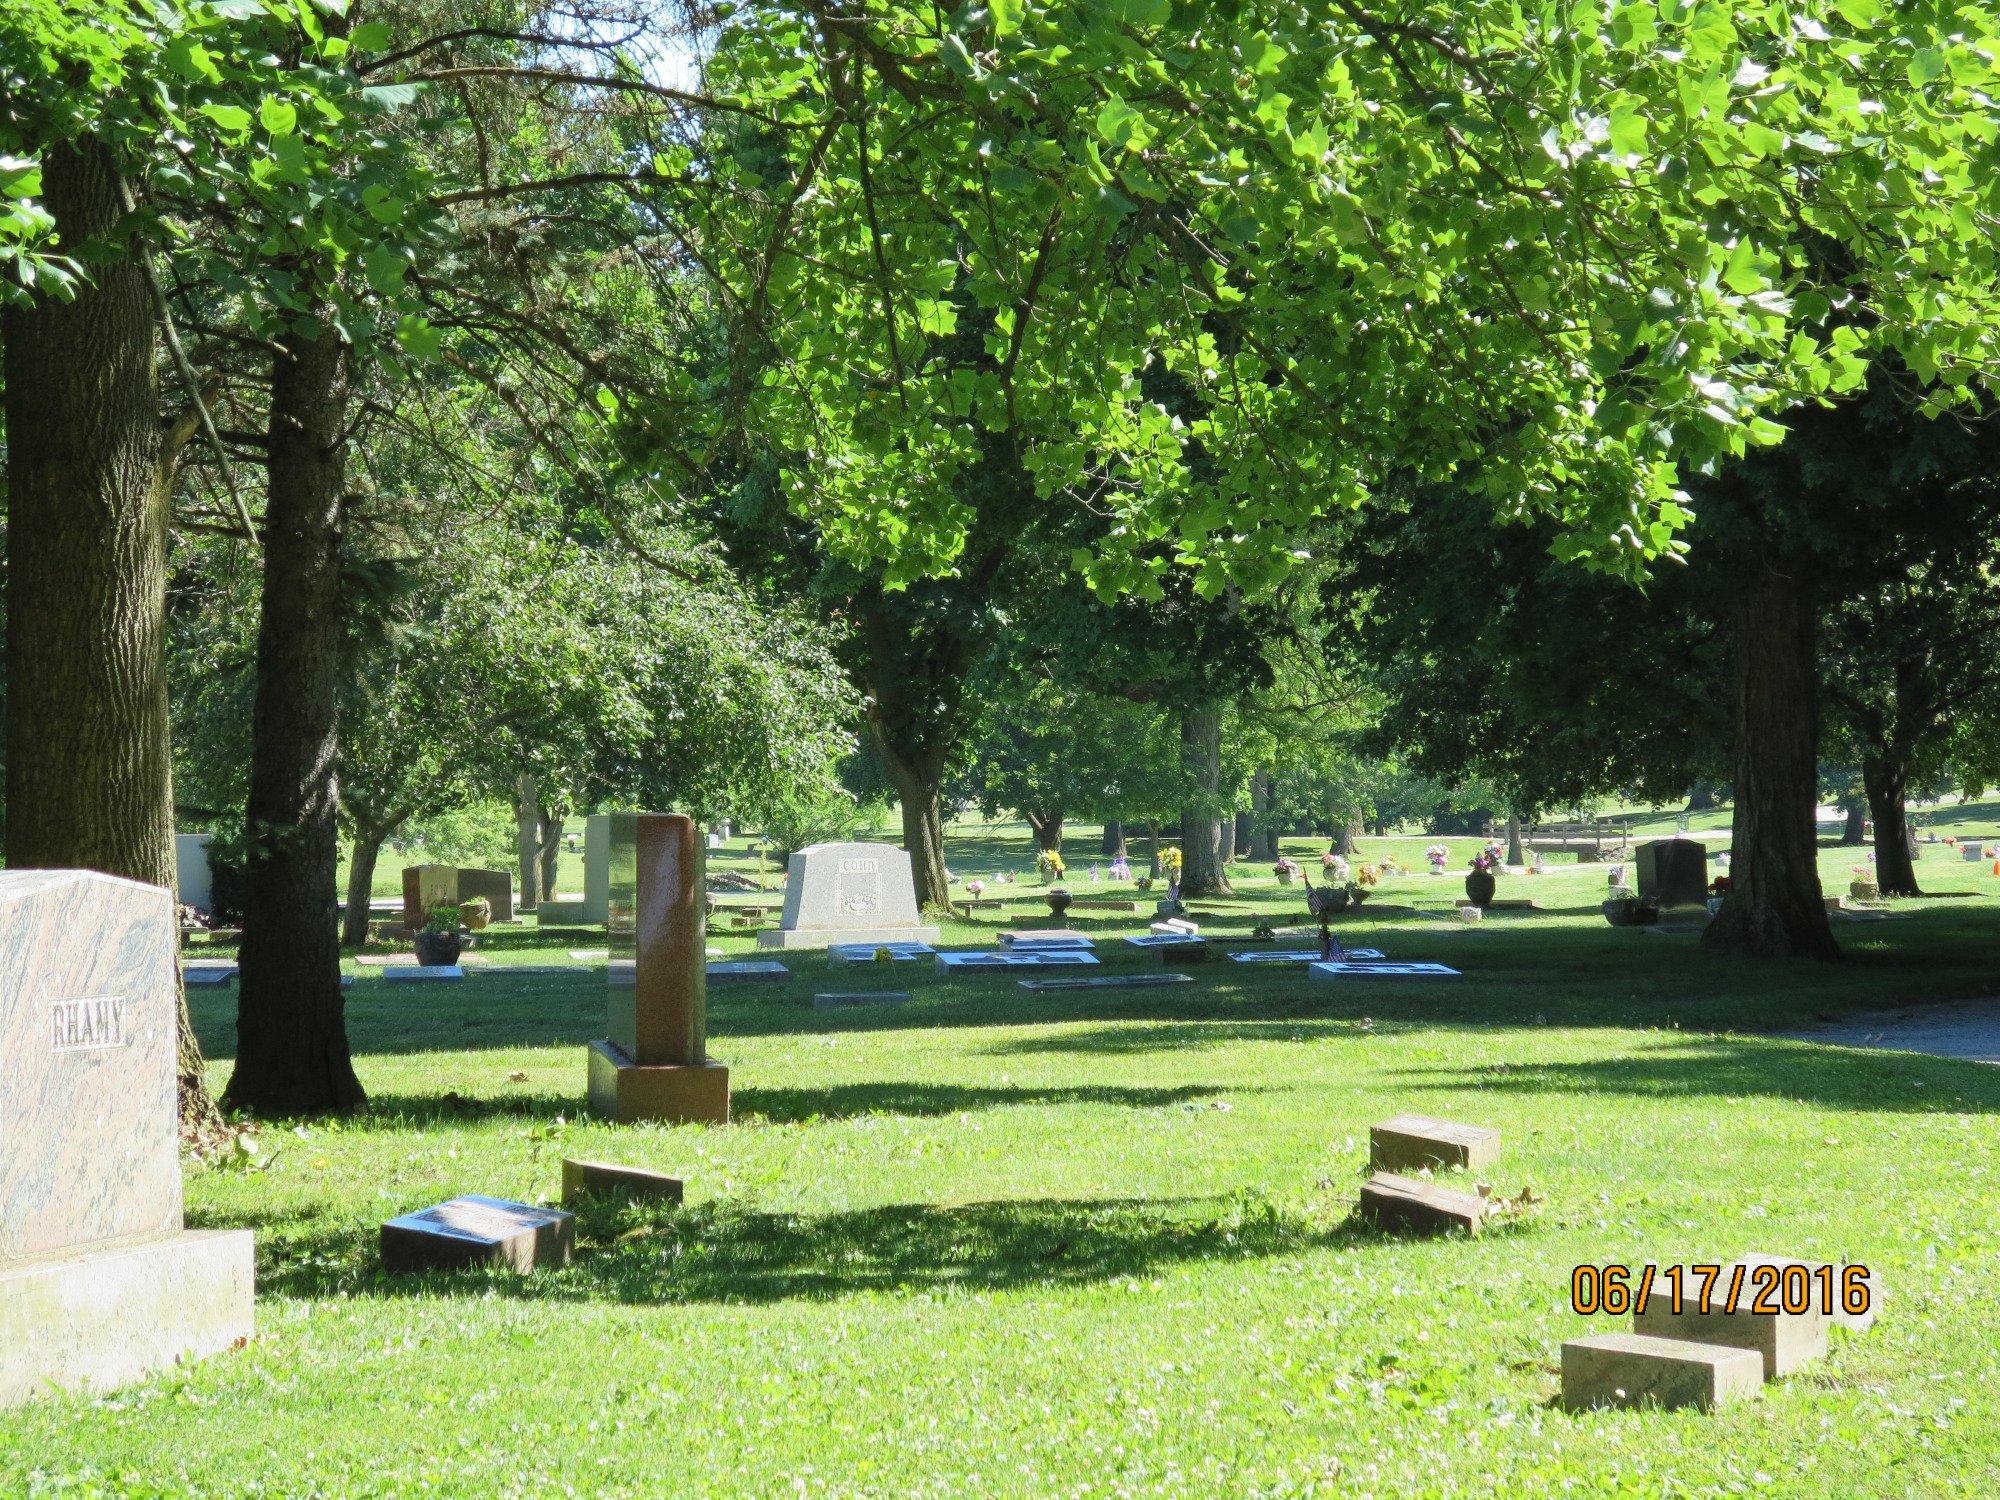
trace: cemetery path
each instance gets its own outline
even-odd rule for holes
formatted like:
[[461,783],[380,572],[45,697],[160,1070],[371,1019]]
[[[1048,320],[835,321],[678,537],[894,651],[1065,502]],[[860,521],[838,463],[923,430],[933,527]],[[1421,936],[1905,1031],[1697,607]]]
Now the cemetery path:
[[1789,1038],[1833,1045],[1900,1050],[1992,1064],[2000,1063],[2000,996],[1972,1000],[1932,1003],[1897,1010],[1858,1013],[1836,1022],[1806,1030],[1780,1033]]

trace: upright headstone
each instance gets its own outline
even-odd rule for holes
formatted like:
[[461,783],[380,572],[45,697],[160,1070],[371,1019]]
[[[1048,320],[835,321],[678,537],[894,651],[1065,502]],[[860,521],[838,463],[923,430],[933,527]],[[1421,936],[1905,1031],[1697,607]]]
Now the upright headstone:
[[1706,846],[1684,837],[1650,841],[1639,846],[1636,857],[1639,900],[1643,903],[1656,905],[1661,908],[1704,904],[1710,894]]
[[580,919],[587,924],[605,924],[608,920],[611,891],[611,838],[613,817],[632,817],[637,815],[628,814],[592,814],[586,820],[584,857],[585,863],[585,890]]
[[171,892],[84,871],[0,871],[0,1408],[55,1388],[111,1388],[182,1360],[221,1351],[253,1330],[254,1257],[250,1232],[188,1231],[183,1227],[177,1110],[177,920]]
[[214,908],[213,878],[209,855],[212,836],[208,834],[177,834],[175,838],[176,866],[176,885],[179,902],[205,913],[212,913]]
[[500,870],[461,867],[457,871],[457,896],[461,903],[484,897],[490,904],[492,922],[512,922],[514,917],[513,882],[511,873]]
[[412,933],[421,931],[427,923],[430,911],[438,905],[458,904],[458,871],[456,867],[439,864],[407,866],[403,872],[403,916],[406,929]]
[[729,1118],[729,1073],[706,1054],[706,909],[704,841],[694,820],[683,815],[618,814],[607,828],[607,890],[613,952],[632,954],[634,964],[631,988],[608,988],[608,1037],[590,1045],[587,1090],[592,1112],[609,1120],[726,1123]]
[[758,933],[759,946],[774,948],[825,948],[835,943],[939,942],[939,928],[922,925],[916,905],[909,854],[896,846],[877,843],[834,843],[811,846],[792,855],[788,867],[786,899],[779,929]]

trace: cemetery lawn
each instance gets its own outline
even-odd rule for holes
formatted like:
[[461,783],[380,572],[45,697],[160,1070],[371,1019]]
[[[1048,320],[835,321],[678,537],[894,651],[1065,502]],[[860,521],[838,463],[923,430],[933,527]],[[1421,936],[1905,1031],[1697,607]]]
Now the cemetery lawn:
[[[712,1051],[732,1067],[739,1124],[723,1129],[601,1126],[582,1117],[583,1046],[603,1029],[601,973],[506,975],[507,961],[555,964],[603,939],[516,929],[488,938],[494,968],[453,987],[398,987],[357,966],[349,1014],[370,1116],[260,1132],[255,1163],[189,1169],[190,1223],[258,1232],[260,1335],[250,1346],[102,1399],[66,1397],[0,1416],[0,1495],[932,1494],[1640,1494],[1925,1495],[1991,1492],[2000,1484],[2000,1227],[2000,1072],[1974,1063],[1821,1046],[1768,1034],[1857,1009],[1995,990],[1993,877],[1930,855],[1923,877],[1988,897],[1904,903],[1898,919],[1838,927],[1851,961],[1836,968],[1753,967],[1706,957],[1690,935],[1610,930],[1595,913],[1601,872],[1502,881],[1552,909],[1495,915],[1473,930],[1408,905],[1348,923],[1344,936],[1463,969],[1460,980],[1333,983],[1216,960],[1175,989],[1026,993],[1006,974],[944,979],[927,966],[836,970],[796,952],[789,983],[712,989]],[[1724,1413],[1565,1413],[1552,1406],[1562,1340],[1619,1326],[1567,1309],[1577,1263],[1724,1259],[1755,1250],[1867,1262],[1883,1276],[1883,1317],[1868,1335],[1834,1334],[1830,1357]],[[575,1266],[534,1275],[386,1279],[375,1268],[379,1222],[464,1191],[550,1201],[565,1154],[628,1162],[686,1176],[684,1207],[586,1211]],[[1495,1191],[1541,1199],[1522,1223],[1468,1242],[1386,1239],[1349,1222],[1371,1123],[1406,1109],[1499,1128]],[[233,993],[193,997],[218,1086],[232,1046]],[[1207,920],[1219,932],[1302,904],[1255,870],[1246,903]],[[908,988],[902,1007],[815,1011],[815,989]],[[948,942],[1048,920],[1026,904],[950,925]],[[1395,881],[1380,902],[1444,901],[1447,881]],[[1156,958],[1107,942],[1105,973],[1158,968]],[[1087,915],[1078,926],[1140,931],[1145,917]]]

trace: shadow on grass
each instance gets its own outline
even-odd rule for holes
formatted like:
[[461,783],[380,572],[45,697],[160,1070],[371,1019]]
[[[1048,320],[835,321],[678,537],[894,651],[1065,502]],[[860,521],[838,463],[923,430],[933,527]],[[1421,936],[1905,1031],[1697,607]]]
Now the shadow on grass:
[[1895,1051],[1829,1047],[1801,1041],[1692,1037],[1634,1054],[1578,1062],[1492,1065],[1468,1068],[1427,1067],[1390,1070],[1383,1076],[1438,1090],[1478,1089],[1489,1094],[1620,1095],[1657,1099],[1709,1096],[1734,1098],[1775,1097],[1829,1108],[1901,1113],[2000,1111],[2000,1068],[1964,1060]]
[[373,1234],[313,1232],[260,1245],[259,1293],[291,1297],[499,1295],[542,1301],[638,1304],[753,1303],[959,1288],[982,1291],[1083,1285],[1150,1273],[1174,1264],[1255,1259],[1380,1237],[1330,1207],[1326,1219],[1280,1208],[1260,1198],[1009,1200],[953,1205],[899,1204],[815,1215],[763,1212],[715,1202],[682,1210],[597,1203],[579,1212],[579,1257],[569,1268],[525,1277],[475,1272],[389,1278],[378,1270]]

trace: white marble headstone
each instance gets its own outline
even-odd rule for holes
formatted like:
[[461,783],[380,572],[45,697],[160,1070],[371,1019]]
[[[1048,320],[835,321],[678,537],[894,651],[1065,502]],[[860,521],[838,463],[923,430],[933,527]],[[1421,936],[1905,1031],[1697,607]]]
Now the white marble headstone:
[[836,942],[937,942],[939,929],[920,925],[908,853],[897,846],[877,843],[832,843],[811,846],[794,854],[789,862],[785,905],[779,930],[759,934],[762,947],[823,947]]

